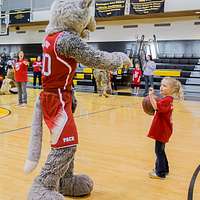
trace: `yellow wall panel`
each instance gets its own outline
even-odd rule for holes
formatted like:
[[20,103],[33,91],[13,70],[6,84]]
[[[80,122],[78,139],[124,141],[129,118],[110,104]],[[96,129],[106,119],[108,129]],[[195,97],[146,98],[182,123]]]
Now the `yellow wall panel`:
[[77,85],[77,80],[73,80],[74,85]]
[[84,74],[78,73],[76,73],[76,78],[80,79],[84,79]]
[[179,70],[155,70],[154,73],[155,76],[169,76],[176,77],[180,77],[181,71]]
[[83,71],[85,73],[93,73],[93,72],[92,68],[84,68]]

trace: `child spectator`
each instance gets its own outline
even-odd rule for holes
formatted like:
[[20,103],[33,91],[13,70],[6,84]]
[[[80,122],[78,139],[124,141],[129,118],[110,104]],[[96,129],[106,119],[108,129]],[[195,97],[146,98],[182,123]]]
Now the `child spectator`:
[[131,87],[132,85],[133,90],[133,94],[138,95],[139,93],[140,85],[141,81],[142,71],[140,68],[140,64],[138,62],[137,64],[136,62],[135,67],[132,72],[133,77]]

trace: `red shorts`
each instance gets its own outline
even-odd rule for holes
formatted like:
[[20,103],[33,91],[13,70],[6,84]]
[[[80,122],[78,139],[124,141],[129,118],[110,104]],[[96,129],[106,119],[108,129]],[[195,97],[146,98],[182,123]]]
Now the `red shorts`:
[[72,97],[71,92],[66,91],[62,92],[58,89],[58,93],[46,92],[44,91],[40,93],[40,99],[44,120],[49,129],[51,133],[51,147],[56,148],[60,148],[77,145],[78,141],[78,135],[71,108],[72,102]]

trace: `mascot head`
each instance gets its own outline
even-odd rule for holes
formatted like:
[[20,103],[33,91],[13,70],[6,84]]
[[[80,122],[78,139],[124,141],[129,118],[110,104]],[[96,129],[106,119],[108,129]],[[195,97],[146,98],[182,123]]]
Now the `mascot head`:
[[81,37],[83,38],[88,36],[89,31],[94,31],[96,27],[96,23],[94,17],[93,15],[92,17],[92,1],[94,0],[55,0],[51,8],[51,15],[48,26],[47,26],[46,30],[47,34],[52,34],[58,32],[65,31],[71,31],[76,33]]

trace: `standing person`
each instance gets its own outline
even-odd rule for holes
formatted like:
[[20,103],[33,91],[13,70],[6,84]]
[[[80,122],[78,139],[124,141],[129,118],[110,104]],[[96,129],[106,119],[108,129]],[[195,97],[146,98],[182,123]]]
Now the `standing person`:
[[18,58],[16,62],[14,64],[14,74],[16,85],[18,89],[18,105],[25,106],[27,103],[27,95],[26,86],[28,79],[28,73],[27,75],[28,67],[28,62],[24,57],[24,52],[22,51],[21,50],[18,54]]
[[145,83],[145,91],[143,95],[146,96],[148,95],[148,91],[149,87],[152,87],[153,89],[153,72],[155,71],[156,67],[156,63],[152,60],[152,56],[150,55],[149,55],[146,57],[147,61],[144,65],[143,68],[143,72]]
[[162,98],[160,100],[156,101],[154,97],[155,97],[153,88],[150,88],[149,95],[150,101],[152,105],[155,110],[156,111],[149,131],[148,136],[149,137],[155,140],[155,151],[156,157],[155,168],[151,173],[150,171],[149,176],[150,178],[159,179],[164,179],[169,172],[169,168],[168,161],[165,151],[165,144],[168,142],[173,130],[172,118],[173,104],[173,98],[174,96],[178,98],[178,99],[182,99],[183,97],[182,87],[180,82],[173,78],[169,77],[165,77],[161,82],[160,91],[161,96],[162,94]]
[[113,75],[111,77],[111,81],[112,89],[117,90],[117,69],[115,69],[111,71],[111,75]]
[[141,81],[142,71],[140,68],[140,64],[138,63],[135,64],[135,70],[134,68],[132,72],[133,76],[132,83],[132,88],[134,89],[133,94],[134,94],[138,95],[139,93],[140,85]]
[[42,63],[40,55],[39,57],[38,55],[37,59],[33,64],[33,87],[36,88],[36,82],[38,77],[39,85],[40,89],[41,87],[41,75],[42,77],[41,73],[42,69]]

